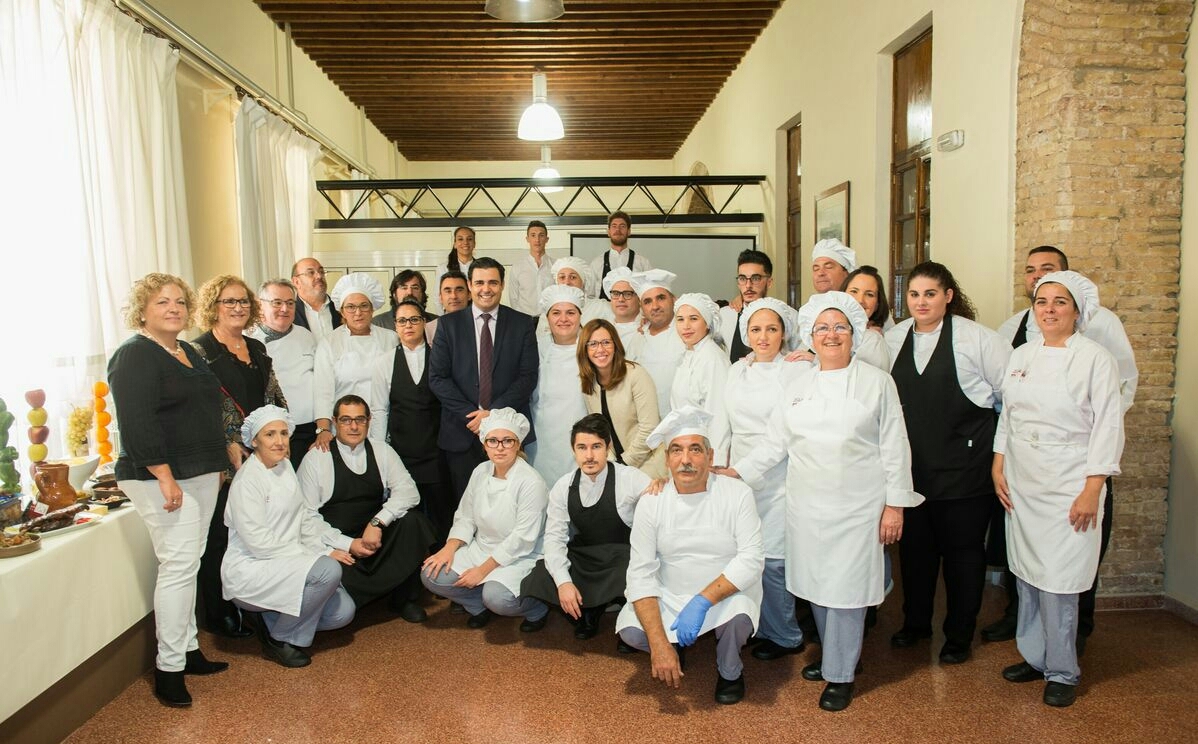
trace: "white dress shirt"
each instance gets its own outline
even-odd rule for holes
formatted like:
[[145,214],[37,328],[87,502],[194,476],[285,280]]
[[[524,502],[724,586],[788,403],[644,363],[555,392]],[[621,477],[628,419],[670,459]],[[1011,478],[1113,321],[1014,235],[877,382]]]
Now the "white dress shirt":
[[539,314],[539,303],[542,290],[555,282],[552,272],[553,258],[547,254],[543,255],[539,267],[530,252],[515,260],[507,273],[506,291],[508,305],[519,311],[535,317]]
[[626,267],[635,272],[644,272],[653,268],[648,259],[642,253],[637,253],[631,265],[629,265],[630,248],[626,245],[625,250],[617,251],[609,248],[592,260],[590,267],[593,275],[597,283],[602,283],[604,256],[609,256],[609,269],[614,269],[622,267]]
[[298,311],[303,312],[308,323],[310,332],[314,335],[317,341],[331,333],[334,329],[331,311],[331,301],[327,296],[325,301],[319,309],[313,309],[306,301],[298,299],[297,306]]
[[[479,354],[481,350],[481,338],[484,325],[484,321],[481,317],[484,311],[478,307],[472,304],[470,307],[473,314],[476,345],[476,362],[479,366],[481,380],[481,358]],[[493,350],[497,331],[497,324],[500,305],[497,305],[492,309],[486,312],[490,313],[489,326]]]
[[[1009,343],[989,328],[956,315],[952,320],[953,328],[952,343],[958,381],[961,391],[978,407],[996,408],[1001,401],[1001,387],[1012,350]],[[943,321],[928,333],[913,332],[913,353],[916,370],[922,374],[938,344]],[[885,339],[890,351],[891,369],[897,359],[908,334],[913,328],[914,319],[906,319],[885,334]]]

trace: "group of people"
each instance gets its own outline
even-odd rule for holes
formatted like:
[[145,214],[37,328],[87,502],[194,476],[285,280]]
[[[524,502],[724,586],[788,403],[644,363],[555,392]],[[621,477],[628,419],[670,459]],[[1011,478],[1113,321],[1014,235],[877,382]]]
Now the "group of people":
[[[988,641],[1016,639],[1023,661],[1002,671],[1010,682],[1044,680],[1047,705],[1071,705],[1081,676],[1077,660],[1093,627],[1093,590],[1110,531],[1111,477],[1119,473],[1124,413],[1134,398],[1136,371],[1127,336],[1088,278],[1069,270],[1065,253],[1045,245],[1030,251],[1026,277],[1031,308],[994,331],[976,322],[973,307],[946,266],[925,261],[906,275],[905,319],[895,325],[882,277],[838,240],[820,240],[812,254],[813,297],[798,310],[770,296],[772,261],[755,249],[740,254],[730,303],[675,288],[676,278],[627,246],[632,219],[619,211],[607,220],[611,247],[593,262],[546,256],[547,227],[535,220],[526,231],[529,253],[510,268],[475,252],[474,230],[461,226],[435,284],[443,315],[430,314],[425,276],[414,269],[396,274],[387,294],[368,274],[348,273],[329,292],[323,267],[312,257],[254,291],[236,276],[215,276],[194,293],[180,277],[150,273],[131,292],[126,321],[136,333],[113,354],[108,369],[122,439],[116,477],[148,525],[157,556],[155,693],[166,705],[190,705],[184,677],[228,668],[199,651],[196,627],[229,636],[258,635],[264,654],[285,667],[305,666],[316,631],[346,626],[364,604],[382,599],[407,622],[425,621],[425,592],[448,599],[472,629],[499,615],[521,617],[520,631],[539,632],[555,607],[573,622],[576,639],[593,639],[612,608],[620,652],[648,651],[652,677],[679,687],[687,648],[708,631],[716,635],[717,703],[736,703],[746,695],[741,647],[765,662],[800,653],[808,640],[821,643],[822,659],[802,669],[804,679],[825,682],[818,706],[834,712],[851,704],[864,634],[892,585],[888,545],[898,544],[905,621],[890,643],[904,649],[931,637],[935,586],[943,573],[947,597],[942,664],[969,660],[988,565],[1005,568],[1011,600],[1004,616],[981,632]],[[189,344],[180,339],[194,319],[204,333]]]

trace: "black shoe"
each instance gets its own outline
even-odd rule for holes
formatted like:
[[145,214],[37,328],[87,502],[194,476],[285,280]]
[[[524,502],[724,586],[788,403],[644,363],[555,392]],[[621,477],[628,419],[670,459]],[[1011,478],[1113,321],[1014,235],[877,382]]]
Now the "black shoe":
[[850,705],[853,694],[854,683],[833,683],[829,682],[820,696],[819,707],[824,710],[834,712],[843,710]]
[[450,604],[449,613],[455,615],[466,614],[467,611],[465,609],[461,604],[454,602]]
[[1046,684],[1043,696],[1043,702],[1047,705],[1054,707],[1066,707],[1070,706],[1075,702],[1076,696],[1076,686],[1063,683],[1050,681]]
[[932,635],[931,629],[910,629],[905,626],[891,637],[891,646],[895,648],[905,648],[913,646],[921,639],[930,639]]
[[[801,671],[801,676],[808,681],[824,681],[822,674],[822,665],[820,661],[806,666]],[[861,674],[863,667],[862,663],[858,661],[854,674]]]
[[467,627],[474,629],[480,629],[484,627],[489,623],[493,616],[493,615],[489,610],[485,609],[476,615],[471,615],[467,621]]
[[1043,673],[1032,666],[1025,661],[1007,667],[1002,670],[1002,675],[1005,680],[1014,683],[1024,683],[1044,679]]
[[627,655],[638,653],[639,650],[626,643],[623,639],[618,637],[617,644],[617,649],[618,653]]
[[299,668],[311,664],[311,658],[302,650],[290,644],[274,639],[271,635],[261,614],[257,613],[255,617],[255,624],[258,636],[263,653],[266,657],[287,668]]
[[876,606],[871,606],[867,608],[864,625],[864,636],[867,636],[870,630],[877,625],[878,607]]
[[519,627],[520,632],[528,633],[539,632],[546,626],[549,614],[547,613],[539,619],[534,621],[525,618],[521,623]]
[[600,618],[604,612],[604,608],[590,609],[584,608],[578,621],[575,627],[574,638],[581,640],[588,640],[598,635]]
[[255,634],[252,630],[244,626],[239,616],[233,615],[225,615],[218,619],[209,618],[205,624],[205,630],[216,635],[229,638],[247,638]]
[[200,649],[195,649],[186,653],[186,664],[182,673],[200,676],[215,674],[226,670],[230,665],[226,662],[207,660]]
[[714,698],[717,703],[724,705],[729,705],[737,703],[743,699],[745,692],[745,686],[743,673],[734,680],[729,680],[725,679],[717,673],[717,680],[715,688]]
[[971,650],[969,644],[963,644],[951,641],[947,641],[940,651],[939,658],[941,663],[948,664],[959,664],[963,663],[969,659],[971,655]]
[[989,642],[1002,642],[1011,640],[1015,638],[1017,622],[1017,617],[1005,615],[997,621],[987,626],[981,630],[980,634],[983,640]]
[[797,647],[788,647],[782,646],[768,639],[764,639],[752,649],[751,654],[756,659],[769,661],[778,659],[788,655],[801,653],[805,649],[805,645],[801,641]]
[[191,707],[192,699],[186,687],[183,671],[169,672],[155,669],[155,678],[154,693],[158,700],[167,706],[180,708]]
[[399,616],[404,620],[410,623],[417,624],[425,622],[428,617],[426,610],[416,602],[410,600],[402,603],[398,609]]

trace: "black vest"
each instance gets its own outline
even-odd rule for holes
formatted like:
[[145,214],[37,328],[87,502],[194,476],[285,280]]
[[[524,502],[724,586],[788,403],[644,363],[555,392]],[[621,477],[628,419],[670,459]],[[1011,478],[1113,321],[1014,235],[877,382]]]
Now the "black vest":
[[733,336],[729,343],[729,353],[730,361],[734,363],[749,354],[750,350],[742,339],[740,329],[740,319],[743,312],[743,306],[741,311],[737,313]]
[[995,409],[976,406],[961,390],[953,349],[953,315],[946,314],[937,345],[922,374],[916,370],[912,326],[894,363],[892,373],[902,404],[911,449],[914,489],[929,500],[945,500],[994,495],[991,476],[992,450],[997,421]]
[[581,469],[576,469],[568,491],[567,507],[570,520],[576,531],[569,543],[569,547],[583,547],[608,544],[629,544],[630,529],[621,518],[617,510],[615,494],[616,471],[613,464],[609,463],[603,490],[599,500],[590,507],[582,507],[580,489]]
[[1012,347],[1017,348],[1027,343],[1027,333],[1028,321],[1031,314],[1031,310],[1027,310],[1024,314],[1021,320],[1012,340]]
[[318,510],[327,523],[347,536],[359,537],[369,522],[378,512],[384,502],[384,489],[380,471],[369,440],[362,443],[366,449],[367,469],[362,475],[356,474],[345,465],[340,453],[338,444],[335,440],[330,447],[334,468],[333,492],[329,500]]
[[[599,282],[601,288],[600,295],[600,299],[606,300],[610,299],[602,287],[603,281],[607,275],[611,271],[610,260],[610,249],[604,251],[602,273]],[[635,251],[630,248],[628,259],[627,268],[633,270],[635,258]]]
[[[309,322],[306,316],[309,306],[301,299],[297,299],[297,301],[294,324],[305,328],[311,330]],[[341,315],[330,299],[326,300],[330,311],[332,322],[333,329],[339,327],[342,323]]]
[[438,460],[438,441],[441,413],[441,403],[431,392],[428,382],[428,364],[431,351],[426,344],[424,372],[419,382],[413,382],[402,345],[395,349],[389,401],[388,438],[392,448],[397,452],[414,480],[421,482],[434,482],[439,479]]

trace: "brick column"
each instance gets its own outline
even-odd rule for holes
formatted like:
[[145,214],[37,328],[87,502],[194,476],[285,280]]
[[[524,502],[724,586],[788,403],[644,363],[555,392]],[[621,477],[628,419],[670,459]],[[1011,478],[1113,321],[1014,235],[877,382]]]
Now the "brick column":
[[1185,126],[1185,53],[1194,0],[1145,2],[1025,0],[1018,75],[1015,226],[1016,306],[1027,307],[1021,278],[1028,248],[1041,244],[1057,245],[1070,257],[1070,265],[1098,283],[1103,303],[1123,320],[1135,352],[1140,375],[1137,400],[1125,419],[1127,440],[1122,462],[1123,475],[1116,479],[1113,540],[1101,573],[1103,594],[1157,595],[1162,591],[1165,523],[1178,306],[1183,145]]

